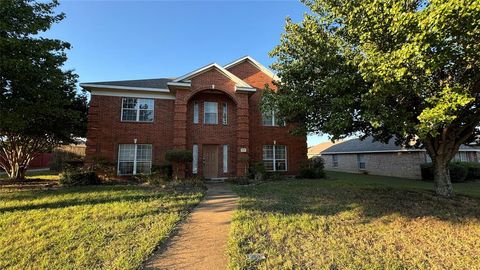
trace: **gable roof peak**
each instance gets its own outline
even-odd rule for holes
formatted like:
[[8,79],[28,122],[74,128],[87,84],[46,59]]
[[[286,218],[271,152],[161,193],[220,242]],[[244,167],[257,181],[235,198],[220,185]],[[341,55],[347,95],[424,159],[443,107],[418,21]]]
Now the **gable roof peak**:
[[275,80],[279,80],[278,76],[268,68],[266,67],[250,56],[248,55],[245,56],[240,58],[224,66],[225,69],[228,69],[237,65],[245,61],[249,61],[251,64],[264,73],[270,77]]
[[194,77],[212,69],[216,69],[222,73],[224,75],[236,83],[236,86],[242,88],[250,88],[254,89],[249,84],[245,82],[223,67],[218,64],[214,62],[193,71],[177,78],[172,82],[175,83],[179,83],[186,82],[193,77]]

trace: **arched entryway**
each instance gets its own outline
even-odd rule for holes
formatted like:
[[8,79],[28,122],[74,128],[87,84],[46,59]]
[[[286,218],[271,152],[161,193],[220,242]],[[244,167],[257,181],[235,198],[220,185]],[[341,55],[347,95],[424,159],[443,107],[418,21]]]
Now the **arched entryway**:
[[206,178],[224,178],[236,175],[237,145],[237,114],[236,110],[237,106],[235,99],[224,91],[208,89],[193,93],[188,100],[187,105],[187,148],[192,150],[194,158],[190,169],[192,174],[202,176]]

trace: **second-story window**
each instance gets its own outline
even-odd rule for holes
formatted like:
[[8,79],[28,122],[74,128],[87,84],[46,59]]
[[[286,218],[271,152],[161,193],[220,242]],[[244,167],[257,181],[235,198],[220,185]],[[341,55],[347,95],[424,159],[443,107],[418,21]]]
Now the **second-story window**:
[[122,98],[122,113],[121,120],[124,121],[149,122],[153,122],[154,116],[154,99],[127,98]]
[[223,125],[227,125],[228,123],[228,109],[226,101],[225,103],[223,103],[222,123]]
[[262,125],[265,126],[285,126],[285,121],[279,117],[278,116],[276,112],[272,110],[264,112],[262,112]]
[[207,124],[218,124],[218,106],[217,102],[204,102],[204,123]]
[[194,111],[193,120],[194,124],[198,124],[199,122],[199,106],[198,101],[194,101]]

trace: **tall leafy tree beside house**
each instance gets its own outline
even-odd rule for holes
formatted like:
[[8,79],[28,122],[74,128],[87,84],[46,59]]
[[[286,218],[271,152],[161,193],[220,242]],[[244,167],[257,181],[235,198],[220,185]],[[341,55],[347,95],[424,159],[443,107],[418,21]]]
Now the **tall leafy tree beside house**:
[[476,0],[403,0],[389,1],[367,0],[358,1],[344,0],[306,0],[305,4],[311,9],[300,24],[294,23],[288,18],[280,43],[270,54],[277,59],[273,65],[282,79],[278,86],[278,92],[267,92],[264,99],[266,106],[278,106],[282,115],[290,121],[300,122],[299,129],[304,132],[319,132],[331,134],[334,140],[355,134],[371,135],[378,140],[386,142],[393,136],[398,143],[413,147],[424,146],[431,157],[435,168],[435,187],[437,194],[449,197],[454,195],[447,166],[462,144],[474,141],[480,120],[480,2]]
[[62,66],[67,59],[65,51],[70,48],[70,44],[59,40],[41,37],[41,33],[47,30],[55,23],[59,22],[65,17],[63,13],[56,14],[54,8],[58,6],[58,1],[37,3],[29,0],[1,0],[0,5],[0,168],[6,171],[9,177],[21,180],[25,178],[25,172],[30,162],[36,154],[50,149],[56,145],[71,142],[74,136],[81,136],[85,133],[87,109],[86,95],[77,93],[76,86],[77,76],[70,70],[62,70]]

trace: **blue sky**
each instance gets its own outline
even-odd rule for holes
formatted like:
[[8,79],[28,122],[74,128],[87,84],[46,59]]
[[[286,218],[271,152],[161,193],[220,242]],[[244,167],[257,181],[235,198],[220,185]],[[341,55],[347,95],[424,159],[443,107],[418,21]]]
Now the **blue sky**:
[[[70,42],[73,48],[68,53],[69,58],[66,68],[75,70],[81,82],[137,79],[167,77],[177,77],[211,62],[225,64],[242,56],[249,55],[268,67],[274,60],[267,55],[278,42],[284,26],[285,19],[288,15],[295,21],[300,21],[307,8],[298,1],[171,1],[62,1],[57,10],[66,13],[67,19],[53,26],[44,36],[57,38]],[[309,136],[308,141],[310,145],[327,140],[327,136]]]

